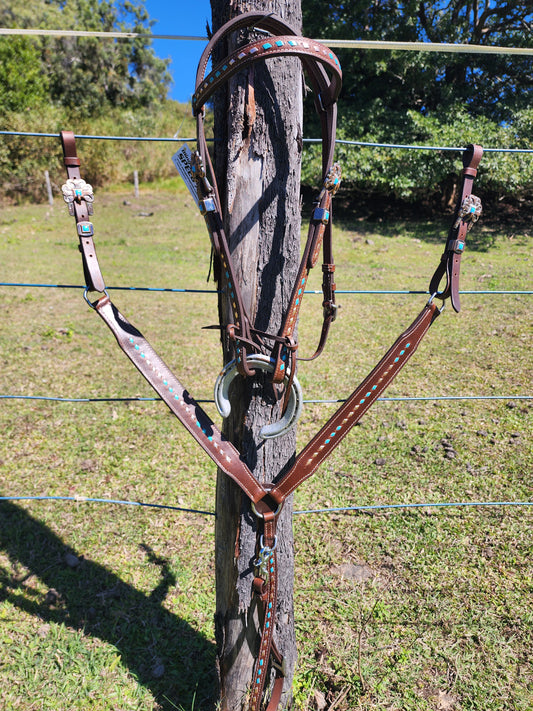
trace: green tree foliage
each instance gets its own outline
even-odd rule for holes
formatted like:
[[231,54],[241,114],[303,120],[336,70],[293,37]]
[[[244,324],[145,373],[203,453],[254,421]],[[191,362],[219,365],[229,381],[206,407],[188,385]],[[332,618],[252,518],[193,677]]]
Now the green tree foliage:
[[48,90],[48,81],[43,75],[41,70],[39,49],[34,42],[24,37],[17,37],[9,42],[0,42],[0,111],[5,112],[29,110],[38,106],[46,101]]
[[[184,108],[166,99],[169,81],[168,62],[155,56],[150,39],[121,40],[94,38],[1,36],[0,41],[0,124],[2,128],[15,131],[59,133],[61,129],[70,129],[78,133],[141,135],[172,135],[182,119]],[[128,31],[149,34],[152,23],[141,0],[26,0],[22,2],[0,0],[0,27],[112,31]],[[48,169],[59,187],[64,178],[58,140],[3,137],[0,141],[0,195],[20,199],[29,196],[35,199],[44,199],[43,170]],[[131,177],[132,166],[139,170],[141,180],[167,173],[172,168],[167,154],[163,159],[161,151],[144,146],[120,145],[94,140],[84,146],[85,177],[95,185]]]
[[[533,58],[519,55],[438,53],[348,49],[338,51],[343,70],[343,90],[340,101],[339,136],[354,140],[389,143],[461,146],[473,141],[494,147],[523,147],[530,144],[532,138],[530,106],[533,98]],[[304,31],[307,36],[328,38],[403,41],[424,41],[493,46],[533,47],[533,6],[530,0],[497,2],[493,0],[440,0],[436,2],[417,0],[329,1],[307,0],[303,3]],[[347,149],[345,174],[354,186],[413,200],[442,191],[451,174],[457,171],[457,156],[400,152]],[[522,191],[533,190],[533,169],[530,161],[504,159],[488,161],[512,168]],[[481,180],[497,198],[509,191],[511,176],[502,171],[498,179],[488,176],[486,157],[482,163]],[[307,157],[304,173],[318,172],[312,150]]]
[[[120,106],[132,109],[148,106],[165,98],[170,78],[167,71],[168,62],[155,56],[149,39],[121,40],[65,37],[61,38],[46,37],[38,40],[41,49],[38,61],[32,64],[33,68],[38,67],[47,90],[48,99],[53,105],[65,107],[71,112],[94,116],[108,111],[110,107]],[[16,3],[0,0],[0,25],[6,27],[85,30],[94,31],[127,31],[149,34],[151,23],[142,0],[122,0],[116,3],[105,0],[30,0],[25,3]],[[18,37],[2,37],[5,53],[16,52]],[[13,73],[13,82],[24,82],[23,65],[20,70]]]

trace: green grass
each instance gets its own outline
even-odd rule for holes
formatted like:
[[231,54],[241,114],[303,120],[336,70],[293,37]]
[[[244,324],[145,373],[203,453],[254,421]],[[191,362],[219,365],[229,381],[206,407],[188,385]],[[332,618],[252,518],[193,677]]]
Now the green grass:
[[[296,622],[299,656],[294,686],[296,709],[308,711],[323,703],[340,711],[351,709],[528,711],[533,697],[532,545],[533,511],[524,507],[377,510],[347,514],[311,514],[294,518],[296,554]],[[0,707],[29,710],[213,709],[216,703],[213,517],[93,503],[10,502],[0,504]],[[295,509],[398,503],[532,500],[531,402],[507,399],[379,402],[316,474],[296,494]],[[215,478],[214,467],[160,402],[66,403],[29,400],[1,400],[0,488],[3,495],[63,495],[135,500],[213,510]],[[0,287],[0,394],[89,398],[153,396],[149,387],[117,349],[112,336],[82,298],[82,290]],[[392,397],[531,395],[531,296],[463,294],[460,315],[447,308],[386,395]],[[210,245],[202,219],[177,180],[142,188],[138,202],[122,189],[97,194],[94,220],[98,253],[107,284],[206,289]],[[371,221],[345,214],[334,232],[338,290],[424,290],[440,256],[447,226],[440,221]],[[342,306],[324,357],[298,370],[306,399],[341,398],[349,393],[420,310],[423,295],[338,295]],[[209,399],[221,363],[217,332],[199,330],[217,321],[215,294],[111,292],[116,305],[144,333],[198,399]],[[3,208],[0,218],[0,281],[80,285],[82,274],[73,221],[61,204]],[[531,290],[531,236],[492,230],[490,214],[480,226],[492,248],[468,250],[462,265],[462,289]],[[307,295],[300,326],[302,354],[310,353],[318,340],[320,296]],[[333,411],[334,405],[308,404],[299,424],[300,448]],[[319,288],[320,274],[315,274],[310,288]]]

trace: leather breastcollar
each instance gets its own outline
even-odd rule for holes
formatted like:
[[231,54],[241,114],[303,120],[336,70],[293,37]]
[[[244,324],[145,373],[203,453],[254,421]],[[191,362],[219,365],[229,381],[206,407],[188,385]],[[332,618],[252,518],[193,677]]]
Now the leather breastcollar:
[[[108,295],[95,253],[92,222],[92,188],[81,179],[73,132],[62,132],[61,137],[68,180],[63,189],[63,195],[76,222],[87,287],[85,297],[113,333],[119,346],[217,466],[236,482],[249,499],[258,521],[259,536],[253,588],[264,610],[261,639],[251,686],[250,711],[259,711],[270,666],[275,676],[267,711],[277,709],[283,686],[283,660],[273,641],[277,591],[276,524],[278,515],[287,497],[318,468],[383,392],[413,354],[441,310],[434,299],[451,297],[454,308],[458,310],[459,268],[466,233],[479,216],[481,207],[478,199],[471,195],[471,187],[482,153],[481,146],[469,146],[463,156],[463,182],[445,252],[430,285],[431,298],[413,322],[400,336],[371,372],[298,455],[292,467],[276,477],[273,484],[263,485],[255,478],[237,450],[222,434],[143,336],[118,310]],[[312,78],[323,118],[323,186],[311,221],[310,234],[300,269],[300,277],[314,265],[321,241],[330,242],[331,220],[319,211],[328,211],[338,176],[332,160],[334,142],[335,102],[340,86],[340,69],[328,51],[304,46],[311,41],[296,37],[285,24],[273,17],[250,13],[234,20],[214,35],[201,59],[194,103],[198,119],[198,153],[196,165],[201,207],[210,231],[214,247],[228,271],[228,278],[236,285],[223,229],[215,178],[205,143],[202,106],[222,79],[216,75],[225,65],[215,67],[205,80],[203,76],[212,48],[227,32],[253,24],[271,32],[285,33],[259,41],[265,57],[276,46],[281,54],[298,54]],[[255,349],[254,332],[239,299],[234,307],[236,352],[241,355],[241,373],[253,375],[247,364],[246,351],[249,346]],[[272,338],[278,347],[274,366],[281,372],[283,349],[291,346],[287,319],[281,333]],[[261,50],[255,41],[239,51],[243,56],[231,54],[225,62],[251,61]],[[93,303],[87,298],[92,291],[101,295]],[[438,291],[443,275],[447,279],[444,290]],[[329,79],[325,67],[331,68],[333,79]],[[324,271],[330,273],[331,266],[328,262]]]

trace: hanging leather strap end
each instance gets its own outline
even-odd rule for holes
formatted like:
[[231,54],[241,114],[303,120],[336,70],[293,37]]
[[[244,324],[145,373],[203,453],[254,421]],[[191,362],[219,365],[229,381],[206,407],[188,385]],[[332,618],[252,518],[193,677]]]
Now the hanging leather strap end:
[[74,133],[71,131],[61,131],[60,134],[64,157],[64,163],[66,167],[80,167],[80,161],[77,155],[75,137]]
[[334,280],[335,265],[333,264],[326,263],[322,265],[323,277],[323,282],[322,287],[324,299],[323,302],[324,318],[330,318],[331,321],[335,320],[339,306],[335,302],[335,298],[336,284]]

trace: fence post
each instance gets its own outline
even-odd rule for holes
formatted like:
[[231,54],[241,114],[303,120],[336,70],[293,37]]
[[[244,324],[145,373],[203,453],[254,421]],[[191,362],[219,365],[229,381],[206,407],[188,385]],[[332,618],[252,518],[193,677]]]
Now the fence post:
[[47,188],[48,200],[49,205],[53,205],[54,200],[53,199],[52,188],[48,170],[45,170],[44,173],[46,188]]
[[138,171],[134,169],[133,173],[134,183],[134,194],[135,198],[139,198],[139,188]]
[[[301,66],[298,58],[284,58],[276,63],[259,63],[232,78],[214,97],[214,133],[220,140],[215,142],[215,163],[230,250],[246,310],[259,330],[278,333],[299,266],[300,244],[300,149],[297,137],[302,135],[302,87]],[[216,588],[217,593],[215,627],[221,689],[220,711],[241,711],[251,684],[258,643],[256,610],[252,601],[253,561],[256,556],[256,525],[248,500],[226,475],[219,471],[217,482],[217,515],[215,532]],[[224,435],[236,445],[255,476],[262,482],[269,482],[294,458],[296,441],[294,429],[278,439],[262,441],[259,435],[262,426],[279,417],[279,409],[273,415],[272,386],[259,376],[235,379],[231,396],[232,411],[224,423]],[[292,522],[292,501],[290,497],[278,518],[279,543],[277,548],[279,566],[277,620],[274,641],[287,662],[282,708],[290,706],[292,680],[296,657],[293,603],[294,568]],[[214,32],[231,17],[253,9],[277,13],[296,28],[301,26],[301,0],[211,0]],[[225,362],[233,357],[224,329],[232,318],[223,269],[221,273],[219,310]]]

